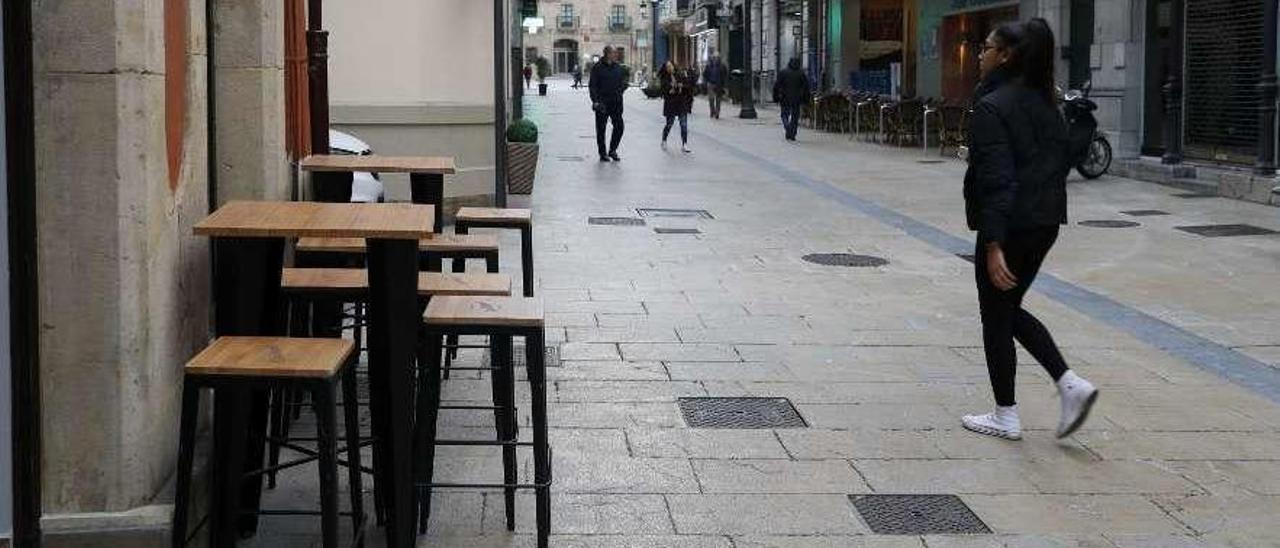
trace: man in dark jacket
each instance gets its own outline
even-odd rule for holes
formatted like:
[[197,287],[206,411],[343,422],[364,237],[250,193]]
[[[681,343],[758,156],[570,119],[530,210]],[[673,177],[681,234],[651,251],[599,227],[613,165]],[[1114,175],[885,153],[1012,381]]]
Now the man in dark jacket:
[[[616,53],[612,47],[606,46],[603,51],[603,58],[592,67],[588,86],[595,117],[596,137],[600,161],[604,162],[621,160],[617,152],[624,130],[623,114],[623,94],[627,87],[625,71],[616,59]],[[605,148],[605,127],[610,120],[612,124],[612,133],[608,149]]]
[[810,100],[811,92],[808,78],[801,69],[801,64],[799,58],[792,58],[788,64],[787,68],[780,72],[773,89],[774,100],[779,103],[787,141],[792,141],[796,140],[801,105]]
[[703,74],[703,80],[706,86],[711,118],[719,119],[720,115],[721,97],[725,75],[725,68],[721,61],[719,55],[713,56],[704,69]]

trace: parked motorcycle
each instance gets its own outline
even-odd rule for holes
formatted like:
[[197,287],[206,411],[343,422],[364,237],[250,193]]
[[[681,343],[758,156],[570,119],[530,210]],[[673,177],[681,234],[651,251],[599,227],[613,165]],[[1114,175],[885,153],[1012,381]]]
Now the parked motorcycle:
[[1088,98],[1092,82],[1087,82],[1082,90],[1069,90],[1063,96],[1063,112],[1068,124],[1072,160],[1078,172],[1087,179],[1096,179],[1108,171],[1112,161],[1112,149],[1104,133],[1098,130],[1098,123],[1092,112],[1097,109],[1097,104]]

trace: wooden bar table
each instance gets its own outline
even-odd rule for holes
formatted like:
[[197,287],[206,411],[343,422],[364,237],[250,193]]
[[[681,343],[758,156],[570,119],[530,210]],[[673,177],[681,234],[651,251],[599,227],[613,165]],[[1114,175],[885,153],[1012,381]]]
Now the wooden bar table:
[[[215,329],[217,335],[283,335],[280,283],[285,239],[304,237],[366,238],[369,287],[368,331],[371,408],[375,438],[374,455],[375,483],[386,504],[387,547],[413,547],[416,518],[412,469],[412,397],[414,357],[420,320],[417,295],[419,239],[431,237],[436,216],[430,205],[230,201],[194,227],[195,234],[213,238],[214,252]],[[246,480],[241,474],[263,468],[263,443],[248,443],[265,435],[267,408],[265,393],[219,391],[215,402],[214,503],[211,511],[212,547],[232,547],[239,536],[252,534],[256,527],[256,516],[240,515],[241,509],[257,510],[261,491],[261,476]]]
[[352,172],[389,173],[408,173],[410,178],[412,202],[420,204],[432,204],[435,209],[434,231],[438,233],[442,231],[443,225],[442,203],[443,199],[444,175],[457,173],[454,157],[413,157],[366,155],[311,155],[300,162],[300,169],[313,173],[313,185],[318,201],[349,201]]

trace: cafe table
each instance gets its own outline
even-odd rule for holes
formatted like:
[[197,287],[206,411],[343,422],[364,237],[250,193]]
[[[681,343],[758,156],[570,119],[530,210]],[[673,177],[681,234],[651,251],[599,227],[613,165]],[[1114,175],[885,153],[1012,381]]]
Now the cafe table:
[[430,157],[363,155],[312,155],[303,159],[299,165],[302,170],[312,173],[314,193],[317,201],[332,202],[349,202],[353,172],[388,173],[408,173],[410,178],[411,201],[420,204],[432,204],[435,210],[434,229],[439,234],[444,226],[442,212],[444,175],[457,173],[454,157]]
[[[303,237],[366,238],[369,283],[368,344],[371,411],[375,440],[374,451],[375,484],[386,505],[387,547],[413,547],[416,518],[412,470],[412,397],[414,357],[419,319],[417,292],[419,239],[431,237],[436,218],[433,206],[416,204],[363,204],[306,202],[230,201],[193,227],[196,235],[211,237],[214,250],[215,331],[217,336],[240,335],[280,336],[284,334],[280,283],[286,239]],[[215,401],[213,480],[214,502],[210,512],[215,546],[234,546],[235,540],[256,530],[257,516],[247,513],[259,509],[262,476],[244,480],[244,473],[263,469],[264,443],[251,442],[265,437],[267,406],[265,392],[218,391]]]

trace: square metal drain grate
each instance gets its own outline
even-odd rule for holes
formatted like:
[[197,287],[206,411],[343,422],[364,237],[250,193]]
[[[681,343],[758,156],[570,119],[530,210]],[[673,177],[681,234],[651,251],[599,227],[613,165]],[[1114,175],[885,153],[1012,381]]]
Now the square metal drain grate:
[[1180,226],[1174,228],[1205,237],[1219,237],[1242,236],[1265,235],[1276,234],[1276,231],[1251,225],[1243,224],[1218,224],[1216,225]]
[[855,508],[871,530],[876,534],[895,535],[972,534],[988,534],[992,532],[982,520],[956,495],[848,495]]
[[1140,210],[1133,210],[1121,211],[1120,213],[1125,215],[1138,217],[1153,216],[1159,216],[1170,215],[1170,213],[1161,210],[1147,209]]
[[678,403],[686,424],[693,428],[734,429],[805,428],[809,426],[787,398],[752,397],[690,397],[678,399]]
[[654,232],[661,234],[701,234],[701,230],[694,228],[679,228],[659,227],[655,227]]
[[642,217],[696,217],[706,219],[715,219],[708,211],[702,209],[683,209],[661,208],[637,208],[636,211]]
[[647,222],[643,219],[624,217],[589,217],[587,222],[591,225],[626,226],[645,226]]

